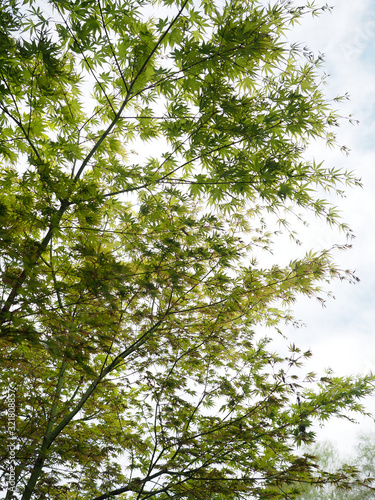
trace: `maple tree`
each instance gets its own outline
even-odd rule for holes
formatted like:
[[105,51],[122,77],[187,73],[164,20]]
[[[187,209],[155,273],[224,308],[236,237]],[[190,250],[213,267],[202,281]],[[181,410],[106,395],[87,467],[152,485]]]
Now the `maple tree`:
[[[297,369],[310,354],[292,345],[287,356],[272,352],[269,339],[256,331],[263,324],[277,331],[281,323],[293,320],[288,308],[299,294],[321,297],[320,285],[336,277],[353,279],[334,264],[329,250],[292,260],[289,265],[260,266],[255,258],[259,249],[271,247],[278,234],[268,226],[268,215],[283,220],[283,209],[311,212],[351,234],[326,200],[319,198],[319,189],[341,192],[344,186],[360,183],[352,174],[307,160],[303,153],[312,140],[324,140],[333,146],[338,118],[322,91],[318,68],[320,60],[287,43],[284,32],[303,15],[322,11],[314,5],[294,7],[288,1],[266,6],[257,1],[123,0],[53,0],[46,2],[4,0],[0,1],[0,181],[1,349],[2,439],[0,445],[1,485],[7,489],[6,498],[83,500],[167,498],[199,499],[294,498],[305,483],[327,482],[352,485],[363,482],[353,471],[328,475],[311,455],[298,453],[297,444],[314,441],[313,423],[365,411],[360,400],[373,391],[373,378],[299,375]],[[11,455],[7,430],[7,397],[10,385],[15,389],[16,441]],[[10,483],[10,467],[15,470]]]

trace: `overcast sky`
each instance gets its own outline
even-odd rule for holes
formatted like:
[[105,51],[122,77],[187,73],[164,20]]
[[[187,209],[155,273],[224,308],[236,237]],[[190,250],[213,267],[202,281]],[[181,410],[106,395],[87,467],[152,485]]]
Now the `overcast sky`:
[[[322,51],[325,55],[324,71],[330,74],[326,88],[326,94],[331,97],[348,92],[351,100],[337,106],[343,116],[350,114],[361,123],[357,127],[344,122],[338,132],[339,142],[348,146],[352,152],[348,157],[339,152],[332,152],[322,149],[316,152],[320,160],[325,158],[329,165],[355,171],[362,179],[363,189],[348,190],[346,200],[338,200],[343,219],[350,224],[356,235],[352,250],[337,255],[337,261],[345,268],[355,269],[361,281],[357,286],[339,282],[331,287],[337,299],[329,301],[324,309],[317,303],[310,300],[300,301],[296,308],[297,316],[308,325],[302,330],[288,332],[297,345],[311,348],[314,355],[309,365],[313,371],[330,366],[338,375],[364,373],[375,369],[375,271],[374,267],[375,219],[375,63],[375,0],[335,0],[332,13],[326,13],[319,18],[307,19],[289,35],[292,41],[299,41],[318,53]],[[349,450],[358,432],[375,430],[375,424],[368,419],[356,426],[346,423],[333,422],[320,432],[321,437],[335,440],[344,453]],[[334,240],[332,233],[322,223],[320,229],[313,228],[307,235],[317,249],[330,245]],[[375,414],[375,397],[368,401],[369,406]]]

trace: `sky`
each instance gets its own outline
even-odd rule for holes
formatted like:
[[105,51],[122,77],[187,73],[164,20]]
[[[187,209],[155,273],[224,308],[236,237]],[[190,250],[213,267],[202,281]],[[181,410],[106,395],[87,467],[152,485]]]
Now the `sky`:
[[[306,324],[305,328],[296,331],[291,327],[288,331],[289,338],[302,348],[311,348],[314,356],[308,365],[314,372],[329,367],[338,375],[363,374],[375,369],[375,254],[374,250],[375,238],[375,168],[375,0],[368,0],[335,0],[329,4],[334,6],[331,13],[327,12],[317,18],[308,18],[288,35],[291,41],[297,41],[307,46],[317,54],[322,51],[325,55],[325,63],[322,70],[330,75],[324,91],[328,97],[349,93],[351,99],[336,106],[343,116],[353,115],[354,119],[359,120],[359,125],[351,125],[345,119],[337,132],[339,143],[348,146],[351,151],[349,156],[322,148],[312,151],[329,165],[352,171],[362,178],[363,188],[348,190],[346,199],[335,200],[342,212],[342,219],[349,223],[356,236],[351,250],[336,254],[336,261],[345,269],[353,269],[361,281],[355,285],[339,282],[330,286],[336,300],[328,300],[326,308],[311,300],[300,300],[295,307],[296,316]],[[375,423],[369,419],[364,419],[357,425],[335,420],[317,433],[319,438],[333,440],[344,455],[350,452],[357,434],[364,432],[375,432]],[[322,222],[314,224],[304,236],[317,249],[328,246],[336,240],[333,234]],[[366,401],[369,410],[375,413],[375,396]]]

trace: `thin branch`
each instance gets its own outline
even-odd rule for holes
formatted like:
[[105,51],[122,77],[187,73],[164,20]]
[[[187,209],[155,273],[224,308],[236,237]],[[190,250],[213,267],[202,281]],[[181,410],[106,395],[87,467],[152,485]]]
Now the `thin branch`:
[[113,56],[118,70],[119,72],[125,88],[126,92],[129,92],[129,89],[124,77],[124,76],[117,58],[114,50],[113,45],[110,39],[106,24],[104,18],[102,8],[100,2],[100,0],[98,0],[98,5],[100,12],[103,27]]
[[157,180],[150,183],[146,183],[140,186],[133,187],[104,194],[101,196],[104,198],[116,195],[139,190],[162,182],[167,179],[176,172],[181,169],[197,160],[210,155],[210,154],[235,145],[243,141],[242,138],[227,144],[222,145],[200,154],[191,159],[186,161],[174,169],[164,175]]
[[114,109],[111,101],[107,95],[105,90],[103,86],[98,79],[87,58],[73,31],[69,25],[69,24],[62,13],[60,8],[57,5],[57,9],[67,28],[72,38],[76,44],[91,74],[92,75],[102,91],[113,113],[115,114],[115,110]]
[[7,82],[2,75],[1,75],[4,82],[11,95],[18,114],[19,115],[19,119],[16,118],[8,109],[3,103],[0,103],[0,107],[4,112],[7,116],[11,118],[21,130],[25,138],[29,144],[37,158],[41,160],[40,154],[32,142],[29,135],[26,131],[23,125],[21,120],[21,116],[16,102],[10,88],[9,87]]
[[189,0],[185,0],[181,8],[175,17],[171,22],[168,27],[159,39],[132,81],[124,100],[118,111],[110,124],[96,143],[83,161],[81,166],[74,178],[74,182],[78,181],[87,165],[100,146],[116,125],[122,115],[123,111],[130,100],[135,96],[130,93],[140,75],[142,74],[152,57],[158,49],[166,36],[180,16],[185,6]]

